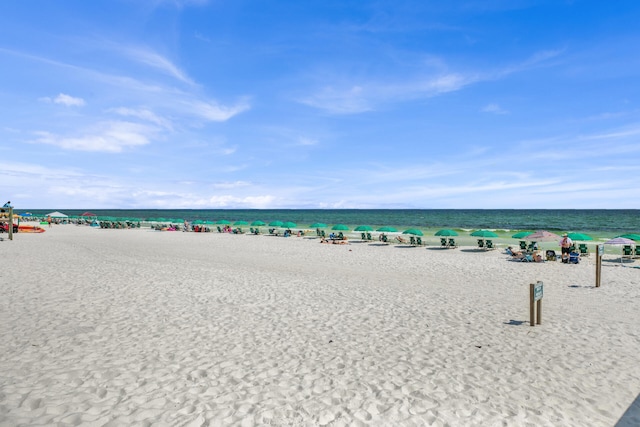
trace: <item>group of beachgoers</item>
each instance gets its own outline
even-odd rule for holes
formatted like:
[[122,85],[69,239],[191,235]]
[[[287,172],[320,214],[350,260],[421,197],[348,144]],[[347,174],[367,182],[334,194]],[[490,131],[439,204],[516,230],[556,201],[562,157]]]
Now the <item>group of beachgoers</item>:
[[[506,251],[513,259],[517,260],[533,262],[556,261],[558,258],[554,250],[547,250],[544,258],[536,243],[534,244],[531,251],[517,250],[510,246],[507,247]],[[574,263],[579,263],[580,254],[572,251],[573,242],[566,232],[564,233],[559,243],[561,254],[560,260],[565,264]]]

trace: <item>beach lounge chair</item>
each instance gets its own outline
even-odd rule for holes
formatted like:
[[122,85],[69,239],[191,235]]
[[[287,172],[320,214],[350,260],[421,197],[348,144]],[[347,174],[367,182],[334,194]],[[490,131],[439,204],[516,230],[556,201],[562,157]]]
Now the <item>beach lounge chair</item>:
[[416,243],[415,238],[414,236],[410,236],[410,244],[413,246],[415,246]]
[[[217,226],[217,231],[220,233],[222,233],[222,230],[220,226]],[[195,231],[195,226],[194,229]]]
[[531,252],[537,249],[537,242],[533,241],[527,246],[529,247],[525,248],[530,252]]
[[361,240],[365,241],[367,240],[366,237],[366,233],[362,232],[361,235]]
[[640,257],[640,246],[636,246],[635,249],[634,254],[634,258],[636,258]]
[[366,240],[369,241],[373,241],[373,237],[372,237],[371,233],[366,233]]
[[383,234],[381,237],[381,241],[385,243],[388,243],[388,239],[387,235]]
[[580,255],[588,256],[589,254],[588,248],[586,244],[579,244],[578,247]]
[[526,254],[521,258],[521,262],[534,262],[533,256],[530,254]]
[[441,240],[441,247],[443,247],[447,248],[448,246],[447,240],[448,239],[444,238],[439,239]]
[[522,250],[526,250],[527,248],[527,246],[526,241],[519,241],[520,249]]
[[451,238],[449,238],[448,243],[448,248],[457,248],[457,243],[456,245],[455,239]]
[[633,248],[629,245],[625,245],[624,247],[623,245],[623,250],[622,257],[625,258],[632,258],[633,256]]
[[423,244],[421,237],[416,237],[416,245],[420,246],[424,245]]
[[494,247],[492,240],[486,240],[486,244],[485,247],[487,250],[491,250],[495,249],[495,245]]
[[484,239],[479,239],[477,240],[478,244],[478,247],[483,249],[485,248],[484,243]]

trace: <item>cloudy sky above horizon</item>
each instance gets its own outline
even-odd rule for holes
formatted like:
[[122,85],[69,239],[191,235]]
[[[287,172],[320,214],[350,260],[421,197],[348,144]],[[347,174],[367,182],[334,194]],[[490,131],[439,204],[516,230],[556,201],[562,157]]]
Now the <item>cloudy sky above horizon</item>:
[[89,2],[79,0],[62,2],[0,2],[0,179],[3,196],[18,208],[195,208],[640,208],[640,28],[640,2],[490,0],[486,1],[346,1],[98,0]]

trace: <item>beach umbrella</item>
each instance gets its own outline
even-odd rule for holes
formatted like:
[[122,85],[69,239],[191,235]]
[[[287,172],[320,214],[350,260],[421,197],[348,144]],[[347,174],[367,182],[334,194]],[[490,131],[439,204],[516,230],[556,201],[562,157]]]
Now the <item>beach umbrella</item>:
[[421,230],[417,229],[407,229],[402,232],[402,234],[409,234],[419,236],[423,236],[423,232]]
[[248,225],[248,222],[243,220],[240,220],[235,222],[234,221],[234,225],[239,226],[244,226]]
[[449,237],[454,236],[458,236],[458,234],[456,231],[449,229],[441,229],[435,233],[435,236]]
[[399,231],[393,227],[389,226],[384,226],[379,228],[375,231],[382,232],[389,232],[393,233]]
[[510,237],[517,239],[523,239],[527,237],[529,235],[533,233],[532,231],[523,231],[516,233]]
[[251,222],[251,226],[265,226],[266,224],[265,222],[258,220]]
[[495,238],[499,236],[494,232],[489,230],[480,229],[482,230],[477,230],[471,233],[470,235],[475,237],[488,238]]
[[283,223],[282,221],[273,221],[269,223],[269,226],[276,227],[280,227],[284,224]]
[[222,219],[224,220],[220,220],[216,221],[216,224],[223,225],[229,225],[231,224],[230,221],[226,220]]
[[90,212],[85,212],[80,215],[80,216],[85,217],[97,217],[97,214]]
[[337,231],[349,231],[349,227],[343,224],[337,224],[332,227],[332,230]]
[[369,231],[369,232],[373,231],[373,228],[371,226],[365,225],[361,225],[357,227],[353,230],[356,231],[361,232],[365,232]]
[[328,225],[320,222],[317,222],[312,224],[308,227],[313,228],[326,228],[327,226]]
[[586,234],[580,233],[568,233],[568,237],[573,240],[580,241],[590,241],[594,239],[590,236]]
[[293,222],[289,221],[285,222],[282,225],[283,228],[287,228],[288,229],[297,227],[297,224]]
[[560,236],[554,233],[544,230],[540,230],[526,236],[525,238],[526,240],[535,241],[546,241],[559,240]]
[[619,237],[624,238],[636,241],[639,241],[640,239],[640,234],[639,234],[630,233],[619,236],[616,237]]

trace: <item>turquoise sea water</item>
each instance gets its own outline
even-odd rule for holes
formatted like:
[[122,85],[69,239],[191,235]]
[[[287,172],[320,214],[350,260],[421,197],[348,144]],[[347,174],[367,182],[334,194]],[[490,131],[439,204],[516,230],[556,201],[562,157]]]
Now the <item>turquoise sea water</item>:
[[[288,209],[266,210],[210,210],[103,210],[90,210],[100,216],[129,217],[147,220],[158,218],[217,221],[223,219],[231,221],[245,220],[250,222],[256,220],[268,222],[277,220],[296,222],[300,228],[315,222],[322,222],[330,225],[341,223],[351,226],[364,225],[378,226],[387,225],[401,229],[413,227],[429,230],[444,228],[451,228],[461,230],[470,230],[482,228],[510,231],[519,230],[538,230],[543,229],[555,232],[570,231],[589,233],[599,236],[611,236],[629,232],[640,233],[640,210],[529,210],[507,209],[487,210],[465,209],[431,209],[427,210],[399,209],[390,210],[380,209],[332,209],[304,210]],[[89,210],[59,209],[41,210],[16,209],[17,212],[29,211],[36,215],[42,215],[57,210],[69,215],[79,215]]]

